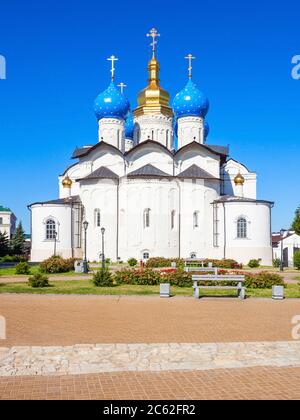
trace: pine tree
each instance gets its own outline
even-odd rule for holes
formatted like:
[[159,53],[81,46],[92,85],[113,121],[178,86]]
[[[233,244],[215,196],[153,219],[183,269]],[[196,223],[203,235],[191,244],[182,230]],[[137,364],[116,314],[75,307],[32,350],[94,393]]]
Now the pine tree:
[[292,229],[296,232],[296,234],[300,235],[300,206],[299,206],[296,211],[295,214],[294,220],[292,225]]
[[9,239],[7,234],[5,231],[4,233],[0,232],[0,257],[2,257],[8,254],[9,252]]
[[21,222],[20,222],[17,227],[15,233],[12,238],[11,241],[10,245],[12,253],[15,255],[22,255],[24,252],[25,237],[25,233]]

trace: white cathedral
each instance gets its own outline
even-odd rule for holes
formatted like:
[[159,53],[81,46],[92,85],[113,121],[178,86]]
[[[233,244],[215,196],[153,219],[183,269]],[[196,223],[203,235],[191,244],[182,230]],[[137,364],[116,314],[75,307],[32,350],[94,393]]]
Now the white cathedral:
[[[175,97],[171,106],[169,93],[161,87],[159,77],[159,63],[156,57],[157,31],[153,28],[148,35],[152,37],[152,57],[148,65],[148,86],[138,94],[138,107],[131,114],[129,102],[123,91],[124,84],[115,85],[115,56],[110,57],[112,65],[110,85],[95,100],[95,112],[98,122],[98,143],[76,148],[72,157],[77,160],[59,176],[59,199],[30,204],[32,239],[31,260],[38,262],[56,253],[66,257],[84,258],[85,248],[88,261],[99,261],[102,251],[102,236],[101,229],[105,228],[104,242],[105,256],[113,261],[125,261],[131,257],[144,260],[154,256],[190,258],[232,258],[245,264],[251,259],[261,259],[263,265],[272,265],[271,220],[272,201],[257,200],[256,187],[257,175],[242,164],[230,157],[228,147],[208,144],[207,138],[210,129],[205,119],[209,109],[208,100],[192,80],[192,55],[188,55],[189,65],[189,78],[185,87]],[[85,239],[83,224],[86,220],[88,226]]]

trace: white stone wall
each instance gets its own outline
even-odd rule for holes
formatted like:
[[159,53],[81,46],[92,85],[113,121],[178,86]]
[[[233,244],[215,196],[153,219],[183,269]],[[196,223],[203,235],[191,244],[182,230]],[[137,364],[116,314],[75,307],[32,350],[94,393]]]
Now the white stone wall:
[[195,141],[201,144],[205,143],[204,142],[204,119],[200,117],[183,117],[178,119],[178,147],[179,149],[185,146],[191,142],[191,141]]
[[[54,240],[46,240],[46,223],[47,219],[53,219],[56,223],[57,236],[56,247],[56,253],[64,258],[77,257],[81,257],[82,253],[81,248],[76,248],[75,233],[77,234],[75,226],[73,224],[73,229],[71,227],[71,220],[76,221],[77,217],[74,213],[74,208],[67,205],[61,205],[45,204],[43,205],[37,204],[32,206],[32,238],[31,261],[38,262],[50,257],[54,254]],[[74,247],[72,256],[72,230],[73,230],[73,243]],[[72,210],[73,212],[73,218],[71,215]]]
[[[288,257],[288,261],[287,262],[289,267],[293,267],[294,265],[294,250],[296,249],[300,249],[300,236],[296,234],[287,237],[283,239],[283,248],[287,253]],[[273,258],[276,259],[278,258],[281,259],[281,242],[279,242],[279,244],[277,248],[273,248]]]
[[[232,258],[243,264],[247,264],[250,259],[262,259],[262,265],[272,265],[271,223],[270,214],[270,205],[261,203],[233,202],[225,203],[225,216],[224,213],[224,208],[223,204],[218,204],[219,224],[219,249],[215,249],[216,253],[221,257]],[[237,236],[237,221],[241,216],[247,219],[247,238],[241,240]],[[225,229],[224,227],[225,220]]]
[[16,218],[13,213],[9,212],[0,212],[0,219],[2,219],[2,223],[0,225],[0,232],[3,233],[7,233],[9,239],[14,234],[16,226],[15,227],[16,222]]
[[166,147],[171,150],[173,149],[174,134],[173,125],[173,118],[162,115],[141,115],[143,116],[134,117],[135,128],[134,131],[134,144],[136,145],[145,141],[149,140],[153,140],[158,142]]
[[125,124],[124,120],[115,118],[104,118],[99,121],[99,142],[104,141],[112,145],[120,150],[124,152],[125,148]]
[[[117,181],[112,180],[101,180],[97,181],[89,181],[89,183],[83,181],[81,185],[81,197],[82,203],[85,209],[84,219],[89,223],[87,234],[87,256],[90,261],[99,261],[102,250],[102,244],[101,227],[105,227],[105,240],[104,253],[107,258],[111,258],[113,261],[117,261],[117,221],[118,189]],[[96,209],[100,210],[100,226],[97,226],[97,222],[95,214]]]

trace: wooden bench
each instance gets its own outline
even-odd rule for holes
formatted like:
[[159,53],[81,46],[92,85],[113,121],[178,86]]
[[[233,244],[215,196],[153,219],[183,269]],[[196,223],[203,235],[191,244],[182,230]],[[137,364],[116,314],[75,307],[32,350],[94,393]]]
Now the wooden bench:
[[[200,289],[237,289],[238,296],[242,301],[246,297],[244,284],[243,284],[245,280],[245,276],[241,275],[193,275],[192,277],[193,283],[194,297],[199,299],[200,295]],[[235,286],[219,286],[221,285],[213,286],[214,285],[206,286],[202,286],[197,284],[200,282],[235,282],[238,284]]]

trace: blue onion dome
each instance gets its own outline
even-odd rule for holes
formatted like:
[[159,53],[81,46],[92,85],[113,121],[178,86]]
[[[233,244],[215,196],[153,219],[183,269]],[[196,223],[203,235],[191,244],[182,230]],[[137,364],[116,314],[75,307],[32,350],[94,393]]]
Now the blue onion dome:
[[176,95],[173,101],[173,107],[175,114],[177,118],[188,116],[206,117],[209,109],[209,104],[208,100],[204,94],[198,89],[190,78],[185,88]]
[[130,112],[126,119],[125,126],[125,138],[132,139],[133,139],[134,131],[134,120],[132,112],[131,114]]
[[210,131],[210,127],[207,121],[205,121],[204,128],[204,137],[207,138],[209,134]]
[[95,113],[98,120],[105,118],[114,118],[125,119],[130,109],[130,105],[128,100],[125,95],[118,90],[113,81],[111,81],[109,87],[96,98],[94,106]]

